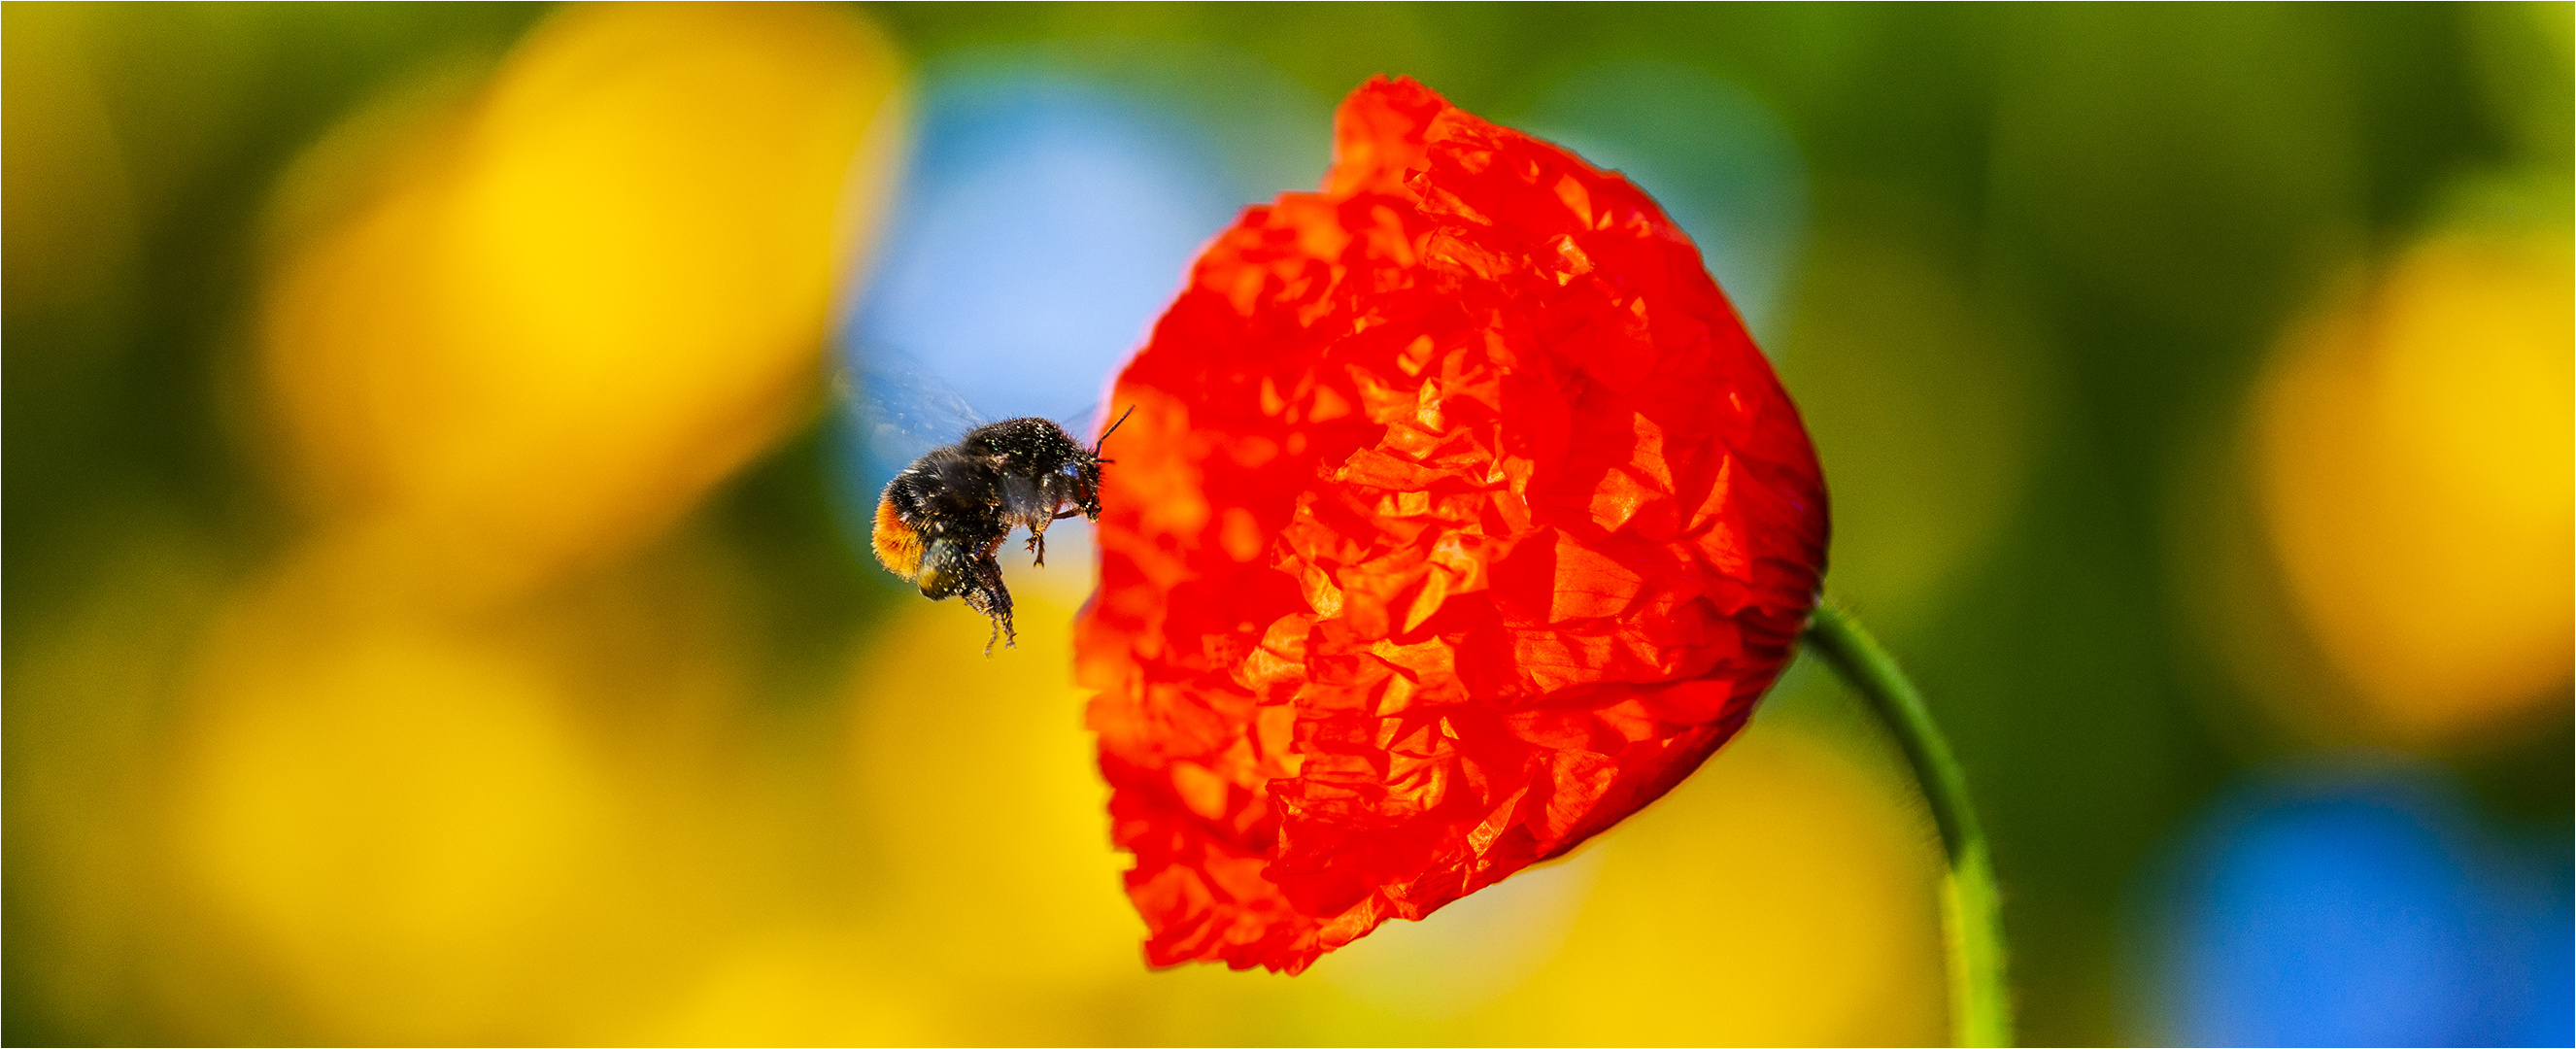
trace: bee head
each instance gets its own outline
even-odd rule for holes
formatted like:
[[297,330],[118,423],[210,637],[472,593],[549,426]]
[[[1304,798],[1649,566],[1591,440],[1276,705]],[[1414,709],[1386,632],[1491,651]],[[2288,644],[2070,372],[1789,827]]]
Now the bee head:
[[1088,519],[1097,520],[1101,510],[1098,495],[1102,477],[1102,466],[1115,461],[1101,456],[1107,438],[1133,413],[1133,405],[1108,427],[1075,466],[1076,504]]
[[1066,466],[1065,473],[1071,482],[1071,502],[1087,519],[1096,520],[1101,512],[1099,497],[1102,473],[1100,460],[1087,452],[1082,456]]

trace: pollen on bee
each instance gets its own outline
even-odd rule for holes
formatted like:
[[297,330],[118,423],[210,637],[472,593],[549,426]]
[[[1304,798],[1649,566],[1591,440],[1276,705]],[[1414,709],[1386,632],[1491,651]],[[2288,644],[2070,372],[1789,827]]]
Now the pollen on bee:
[[883,565],[905,581],[914,581],[921,562],[923,544],[919,534],[896,510],[893,499],[889,495],[879,501],[872,534],[873,551]]

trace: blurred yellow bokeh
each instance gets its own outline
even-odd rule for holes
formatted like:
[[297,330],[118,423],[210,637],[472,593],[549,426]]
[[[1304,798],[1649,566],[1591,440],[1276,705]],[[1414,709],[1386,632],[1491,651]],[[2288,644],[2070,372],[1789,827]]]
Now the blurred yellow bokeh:
[[654,1036],[672,999],[780,892],[780,859],[735,840],[753,830],[718,800],[741,783],[743,711],[753,691],[740,569],[719,545],[668,534],[708,494],[804,419],[819,396],[826,322],[891,178],[904,70],[877,30],[843,10],[805,6],[608,5],[565,8],[480,79],[428,83],[353,117],[299,163],[276,202],[254,384],[284,482],[307,515],[275,563],[225,601],[201,645],[174,769],[173,842],[189,899],[209,909],[250,967],[251,993],[284,1001],[295,1037],[347,1042],[598,1041]]
[[2255,397],[2259,497],[2291,601],[2310,635],[2352,687],[2356,708],[2326,715],[2386,743],[2443,743],[2475,738],[2563,700],[2576,642],[2576,461],[2569,434],[2576,431],[2576,272],[2565,232],[2500,232],[2474,227],[2433,237],[2400,254],[2363,287],[2345,291],[2287,336]]
[[281,437],[288,482],[324,520],[402,550],[381,565],[467,598],[511,593],[576,563],[597,562],[656,532],[772,441],[811,404],[837,279],[890,184],[901,71],[888,44],[865,23],[826,8],[645,5],[569,8],[522,43],[482,87],[457,99],[402,99],[355,119],[303,164],[281,203],[280,261],[263,310],[260,380]]
[[502,1037],[522,1027],[526,981],[543,976],[558,939],[586,908],[585,882],[604,873],[601,838],[613,824],[612,782],[538,666],[469,639],[376,622],[352,631],[273,608],[250,613],[267,636],[218,635],[228,666],[215,668],[207,695],[216,705],[184,774],[183,847],[216,905],[264,947],[320,1029],[351,1040],[444,1042]]
[[[1601,877],[1559,956],[1493,1018],[1523,1016],[1563,1044],[1742,1044],[1785,1045],[1940,1044],[1948,1031],[1935,896],[1937,853],[1927,819],[1896,805],[1890,783],[1872,778],[1851,755],[1792,724],[1756,725],[1662,804],[1604,842]],[[1517,1023],[1492,1022],[1481,1040],[1508,1042]]]
[[984,622],[954,605],[914,604],[858,657],[851,779],[868,857],[855,926],[836,949],[791,948],[778,982],[774,1016],[825,1017],[841,1011],[822,974],[863,968],[889,983],[860,993],[903,1003],[866,1019],[844,1015],[836,1028],[857,1041],[891,1030],[942,1043],[1088,1042],[1214,1044],[1267,1041],[1564,1044],[1924,1044],[1945,1032],[1934,847],[1926,818],[1901,800],[1902,785],[1853,754],[1852,745],[1795,720],[1770,719],[1748,731],[1669,797],[1560,863],[1532,870],[1416,923],[1394,922],[1293,978],[1199,966],[1149,973],[1140,962],[1142,927],[1118,888],[1124,859],[1107,845],[1105,795],[1069,672],[1071,609],[1042,599],[1023,603],[1018,648],[983,657]]

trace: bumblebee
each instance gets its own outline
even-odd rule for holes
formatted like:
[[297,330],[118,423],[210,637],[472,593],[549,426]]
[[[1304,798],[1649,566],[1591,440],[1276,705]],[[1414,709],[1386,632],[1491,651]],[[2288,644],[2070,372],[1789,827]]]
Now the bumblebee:
[[990,619],[994,631],[985,649],[989,656],[993,642],[1013,643],[1012,604],[996,555],[1013,528],[1027,527],[1035,565],[1044,566],[1044,533],[1051,523],[1077,516],[1098,520],[1101,467],[1114,461],[1100,457],[1101,445],[1083,446],[1054,421],[1028,416],[975,427],[956,445],[934,448],[903,469],[884,489],[874,520],[872,544],[876,556],[894,575],[916,584],[923,596],[934,601],[961,595],[966,606]]

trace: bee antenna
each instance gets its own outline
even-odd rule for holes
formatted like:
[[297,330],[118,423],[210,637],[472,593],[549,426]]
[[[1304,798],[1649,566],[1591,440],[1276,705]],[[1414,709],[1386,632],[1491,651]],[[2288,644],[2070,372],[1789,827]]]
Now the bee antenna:
[[[1135,407],[1132,403],[1128,409],[1101,434],[1094,447],[1095,459],[1109,436],[1133,413]],[[1100,460],[1105,463],[1111,460]]]

